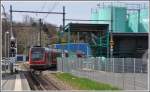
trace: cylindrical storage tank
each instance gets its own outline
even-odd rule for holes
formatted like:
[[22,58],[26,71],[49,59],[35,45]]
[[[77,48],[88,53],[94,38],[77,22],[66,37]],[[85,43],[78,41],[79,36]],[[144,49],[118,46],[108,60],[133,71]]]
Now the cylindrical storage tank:
[[140,19],[139,32],[149,32],[149,10],[147,9],[141,9],[140,12]]
[[125,7],[113,7],[112,9],[113,17],[112,15],[113,19],[113,25],[112,23],[113,28],[113,32],[126,32],[126,18],[127,20],[126,16],[127,12]]
[[99,8],[98,13],[98,20],[102,20],[97,23],[101,24],[109,24],[109,30],[111,30],[111,7],[107,7],[103,8]]
[[[99,12],[98,15],[98,19],[103,21],[100,21],[97,23],[102,24],[109,24],[109,30],[113,30],[113,32],[125,32],[126,26],[126,8],[124,7],[103,7],[105,8],[100,8],[98,12]],[[113,21],[112,26],[111,28],[111,19]]]
[[[98,20],[98,12],[96,11],[92,11],[91,18],[93,20]],[[98,21],[92,21],[92,23],[98,23]]]
[[138,26],[139,22],[138,24],[139,19],[138,21],[138,16],[139,16],[137,11],[135,12],[133,12],[128,15],[128,29],[125,31],[130,32],[138,32]]

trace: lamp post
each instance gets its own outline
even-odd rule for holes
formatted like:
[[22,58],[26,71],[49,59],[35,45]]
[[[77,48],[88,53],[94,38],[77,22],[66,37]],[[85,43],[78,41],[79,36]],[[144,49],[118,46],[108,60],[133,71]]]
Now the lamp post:
[[114,43],[112,34],[111,32],[110,45],[110,60],[112,64],[113,62],[112,68],[114,73],[114,66],[113,53]]
[[112,35],[112,33],[111,33],[110,46],[110,51],[111,49],[110,53],[110,57],[113,58],[113,51],[114,43]]
[[8,37],[6,36],[10,33],[8,32],[9,31],[5,32],[5,74],[6,72],[6,57],[10,56],[8,55],[9,53],[8,54],[9,49],[8,51],[9,48],[8,47],[9,43],[8,45],[9,42],[7,42],[9,37],[8,35]]

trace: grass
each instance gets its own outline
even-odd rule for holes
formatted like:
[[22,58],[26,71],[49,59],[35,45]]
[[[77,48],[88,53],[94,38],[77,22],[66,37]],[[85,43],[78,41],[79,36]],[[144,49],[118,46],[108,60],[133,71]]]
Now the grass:
[[68,73],[57,73],[55,74],[54,74],[57,78],[61,80],[75,88],[81,90],[120,90],[116,87],[114,87],[108,84],[100,83],[86,78],[82,78],[74,76]]

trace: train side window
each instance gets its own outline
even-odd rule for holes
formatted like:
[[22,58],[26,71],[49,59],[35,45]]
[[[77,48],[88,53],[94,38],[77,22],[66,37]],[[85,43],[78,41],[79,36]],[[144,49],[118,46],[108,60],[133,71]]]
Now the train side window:
[[53,59],[53,54],[54,53],[50,52],[50,61],[54,60]]
[[49,62],[51,59],[51,52],[49,52],[48,57]]
[[47,63],[48,58],[47,60],[47,54],[45,52],[45,60]]

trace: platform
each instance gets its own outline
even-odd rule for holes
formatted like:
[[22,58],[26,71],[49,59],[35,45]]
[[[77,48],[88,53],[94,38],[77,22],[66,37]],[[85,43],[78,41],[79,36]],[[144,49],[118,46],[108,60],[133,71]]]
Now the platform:
[[13,74],[12,75],[8,73],[7,74],[3,73],[2,72],[2,76],[3,74],[1,83],[2,91],[30,91],[30,87],[28,83],[26,78],[25,77],[23,73]]

